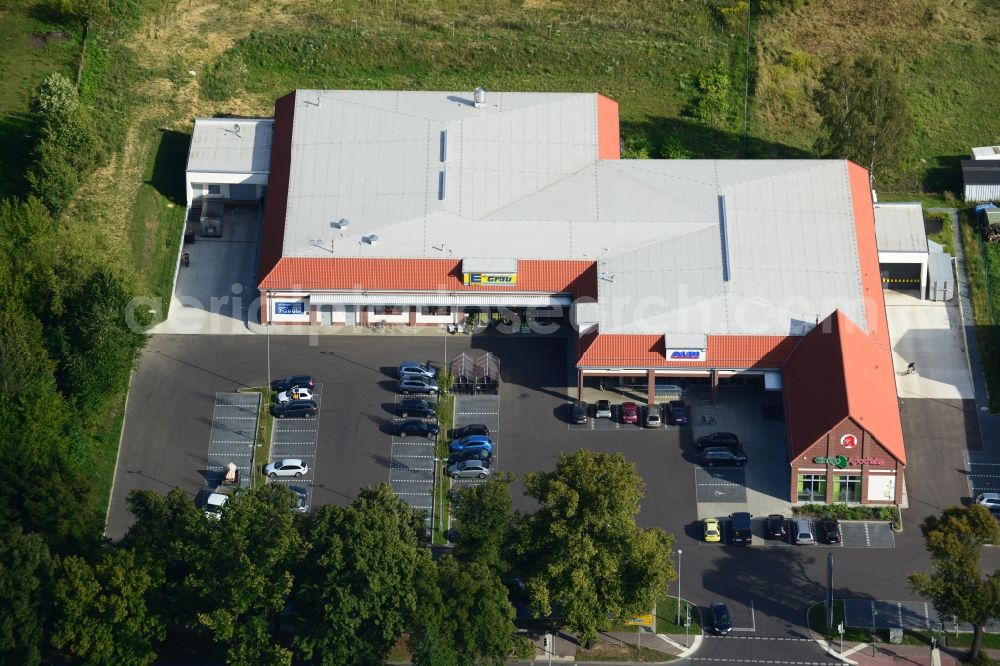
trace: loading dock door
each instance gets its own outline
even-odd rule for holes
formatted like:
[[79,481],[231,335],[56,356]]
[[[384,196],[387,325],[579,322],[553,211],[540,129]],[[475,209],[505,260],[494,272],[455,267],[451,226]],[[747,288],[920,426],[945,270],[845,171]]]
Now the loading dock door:
[[257,185],[249,184],[229,184],[229,200],[236,201],[256,201],[258,197]]
[[886,263],[880,265],[880,270],[883,286],[890,289],[919,289],[921,284],[921,274],[922,264],[916,263],[912,264],[906,263]]

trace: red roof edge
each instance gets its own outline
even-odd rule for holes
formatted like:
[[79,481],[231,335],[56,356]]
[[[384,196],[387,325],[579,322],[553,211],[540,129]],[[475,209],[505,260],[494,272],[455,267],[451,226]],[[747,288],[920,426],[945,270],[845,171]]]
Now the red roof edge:
[[276,100],[270,168],[264,218],[264,226],[258,268],[258,279],[262,281],[280,261],[282,255],[290,173],[292,126],[293,128],[295,91]]
[[598,159],[620,160],[620,138],[619,115],[619,106],[617,102],[601,94],[597,94],[598,145]]

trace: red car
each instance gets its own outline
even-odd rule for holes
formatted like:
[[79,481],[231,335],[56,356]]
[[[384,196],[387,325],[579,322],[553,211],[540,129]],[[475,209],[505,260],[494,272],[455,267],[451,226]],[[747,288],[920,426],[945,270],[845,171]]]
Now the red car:
[[621,413],[621,417],[622,423],[629,424],[638,424],[638,408],[635,402],[627,402],[622,404]]

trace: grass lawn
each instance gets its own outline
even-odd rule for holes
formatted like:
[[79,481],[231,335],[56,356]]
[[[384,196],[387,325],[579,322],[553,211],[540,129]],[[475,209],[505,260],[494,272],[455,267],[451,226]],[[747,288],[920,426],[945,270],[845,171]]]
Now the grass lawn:
[[1000,244],[984,243],[977,224],[968,208],[960,212],[959,221],[969,283],[975,330],[983,371],[986,377],[990,412],[997,413],[1000,409],[1000,328],[997,324],[1000,318]]
[[53,72],[60,72],[74,81],[82,43],[82,31],[51,22],[35,7],[40,3],[24,0],[12,0],[4,3],[0,11],[0,44],[5,45],[0,51],[0,70],[4,83],[0,88],[0,142],[4,147],[0,171],[0,198],[11,196],[24,196],[27,184],[22,175],[30,163],[34,143],[32,123],[29,114],[29,101],[32,93],[45,76]]
[[[435,462],[434,469],[434,513],[432,517],[432,545],[444,545],[448,544],[447,533],[449,525],[451,494],[451,482],[444,474],[449,454],[449,443],[448,432],[454,428],[454,407],[455,399],[453,394],[449,393],[439,394],[437,402],[437,420],[440,430],[436,446],[436,457],[444,462]],[[445,387],[450,386],[450,377],[445,372],[440,379],[440,386]]]

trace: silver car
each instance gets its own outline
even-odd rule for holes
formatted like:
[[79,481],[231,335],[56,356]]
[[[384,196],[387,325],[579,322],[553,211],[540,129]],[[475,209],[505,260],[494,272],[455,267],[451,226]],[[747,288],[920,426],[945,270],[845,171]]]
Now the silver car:
[[490,469],[487,461],[473,459],[462,461],[448,467],[447,473],[452,479],[469,478],[474,478],[485,479],[490,473]]
[[397,376],[399,379],[410,378],[421,378],[431,380],[435,380],[438,375],[438,370],[436,367],[416,361],[404,361],[398,366]]
[[806,518],[797,518],[792,522],[793,532],[793,539],[796,544],[815,544],[815,539],[812,528],[811,521]]

